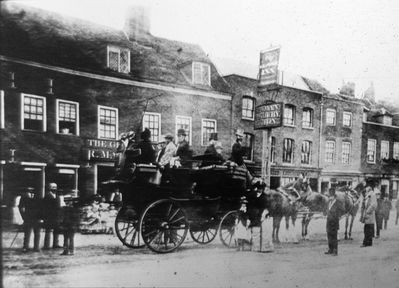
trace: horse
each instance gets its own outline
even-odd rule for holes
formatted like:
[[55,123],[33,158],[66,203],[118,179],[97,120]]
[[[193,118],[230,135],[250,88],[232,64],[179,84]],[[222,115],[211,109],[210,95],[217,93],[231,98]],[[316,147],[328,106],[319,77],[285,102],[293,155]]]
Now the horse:
[[[280,242],[279,237],[279,231],[282,218],[285,217],[286,223],[286,229],[290,228],[289,227],[289,219],[291,218],[293,226],[295,224],[296,218],[296,206],[290,203],[289,199],[280,193],[274,190],[270,190],[266,191],[263,191],[261,195],[256,199],[257,204],[260,211],[267,209],[268,211],[268,216],[273,217],[273,231],[272,233],[273,241],[277,243]],[[254,197],[249,196],[249,202],[252,203],[251,199],[254,199]]]
[[[347,240],[354,240],[351,236],[354,220],[360,207],[360,195],[357,191],[346,186],[342,186],[342,187],[337,188],[337,190],[342,192],[347,193],[352,197],[353,206],[352,207],[345,215],[345,226],[344,239]],[[350,217],[350,222],[349,220]],[[349,231],[348,229],[349,226]]]
[[[352,239],[351,236],[352,228],[354,219],[359,208],[359,201],[360,195],[355,190],[346,188],[339,188],[336,192],[336,197],[337,201],[341,202],[342,211],[340,213],[339,217],[346,216],[346,220],[345,239]],[[301,200],[303,204],[309,211],[309,212],[305,214],[302,220],[302,235],[303,239],[307,239],[308,233],[308,226],[313,216],[316,212],[320,212],[326,215],[327,213],[329,199],[327,196],[320,193],[311,191],[309,186],[305,188],[309,190],[308,191],[305,197]],[[348,217],[352,217],[350,224],[349,234],[347,230],[349,220]]]

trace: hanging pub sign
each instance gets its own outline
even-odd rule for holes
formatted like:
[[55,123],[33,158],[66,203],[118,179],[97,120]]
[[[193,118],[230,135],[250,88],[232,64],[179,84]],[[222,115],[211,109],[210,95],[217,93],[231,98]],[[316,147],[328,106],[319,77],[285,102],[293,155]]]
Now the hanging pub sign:
[[284,107],[283,103],[279,102],[280,103],[272,103],[260,105],[255,108],[255,114],[254,129],[264,129],[283,126],[282,125],[283,119],[283,107]]
[[263,51],[260,52],[259,78],[259,85],[266,85],[278,83],[278,68],[280,52],[280,47],[276,47]]

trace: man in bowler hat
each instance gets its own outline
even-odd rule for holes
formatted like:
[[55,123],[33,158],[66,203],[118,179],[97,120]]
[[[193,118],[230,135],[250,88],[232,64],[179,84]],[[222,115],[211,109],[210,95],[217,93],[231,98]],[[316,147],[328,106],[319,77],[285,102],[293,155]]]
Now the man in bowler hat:
[[41,201],[36,194],[34,188],[28,187],[25,194],[21,198],[19,205],[19,210],[24,222],[23,225],[24,235],[23,248],[23,252],[27,252],[29,249],[30,238],[33,230],[34,236],[34,251],[39,253],[40,249],[39,246],[40,242],[40,238],[41,222],[40,218],[41,206]]
[[189,146],[189,144],[185,139],[187,135],[184,129],[178,129],[177,135],[178,137],[178,145],[176,153],[176,157],[179,157],[180,162],[182,166],[187,166],[187,161],[191,159],[192,157],[192,151]]

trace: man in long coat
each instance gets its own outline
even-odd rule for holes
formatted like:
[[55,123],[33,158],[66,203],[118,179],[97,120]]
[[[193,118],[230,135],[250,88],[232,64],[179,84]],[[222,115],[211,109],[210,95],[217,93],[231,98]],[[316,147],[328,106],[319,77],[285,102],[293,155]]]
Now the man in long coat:
[[338,241],[337,236],[339,228],[339,222],[340,214],[342,210],[341,205],[339,201],[337,201],[335,190],[334,188],[330,188],[330,197],[328,206],[327,217],[327,221],[326,228],[328,240],[328,244],[329,250],[324,253],[334,256],[338,256]]
[[361,213],[361,217],[360,221],[364,224],[364,238],[363,243],[361,247],[365,247],[372,246],[372,241],[374,234],[375,215],[375,211],[377,207],[377,201],[376,196],[373,189],[369,185],[365,190],[363,198]]

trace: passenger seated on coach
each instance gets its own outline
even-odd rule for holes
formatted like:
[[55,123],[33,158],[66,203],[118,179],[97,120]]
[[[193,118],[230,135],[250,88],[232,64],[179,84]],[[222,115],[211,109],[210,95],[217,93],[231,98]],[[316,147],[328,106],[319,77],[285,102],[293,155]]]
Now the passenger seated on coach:
[[140,164],[146,164],[155,163],[155,151],[150,140],[151,136],[151,132],[148,128],[144,128],[146,129],[141,133],[141,138],[142,140],[138,143],[136,148],[141,150],[141,151],[140,155],[135,158],[135,163]]
[[164,136],[163,135],[161,142],[159,143],[161,146],[156,158],[156,162],[160,168],[168,168],[170,167],[170,163],[175,154],[177,150],[176,146],[173,142],[173,136],[169,134],[168,134]]
[[181,166],[184,167],[190,167],[190,162],[188,162],[192,159],[193,153],[193,152],[190,147],[188,142],[185,139],[187,135],[184,129],[178,129],[178,134],[177,132],[178,140],[178,146],[175,155],[179,161]]
[[223,148],[221,142],[215,142],[213,148],[215,151],[211,153],[207,153],[201,156],[200,155],[202,162],[201,167],[207,166],[210,165],[221,165],[225,163],[225,160],[222,154]]

